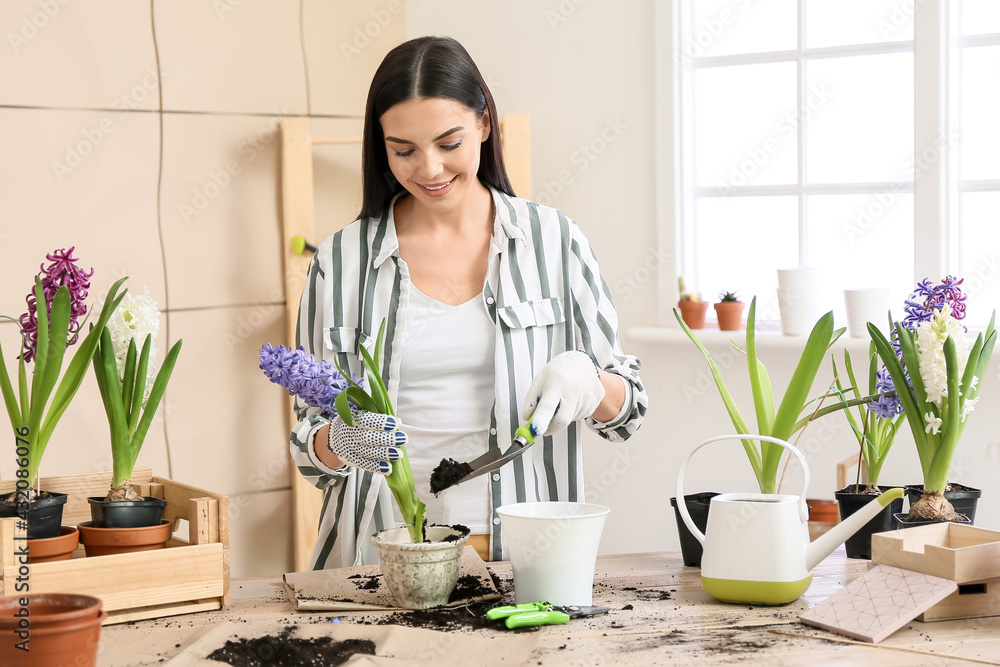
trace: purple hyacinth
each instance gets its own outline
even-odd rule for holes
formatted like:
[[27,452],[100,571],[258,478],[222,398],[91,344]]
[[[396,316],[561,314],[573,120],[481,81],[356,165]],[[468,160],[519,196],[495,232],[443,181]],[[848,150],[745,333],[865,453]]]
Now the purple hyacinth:
[[[285,388],[289,394],[297,397],[308,405],[320,408],[322,412],[331,414],[335,412],[335,400],[341,391],[349,386],[348,381],[327,360],[319,361],[302,346],[297,351],[280,344],[276,349],[266,342],[260,350],[260,367],[269,380]],[[354,379],[359,384],[363,384],[360,380]]]
[[[915,289],[904,303],[904,309],[907,314],[901,324],[913,332],[921,323],[931,320],[938,311],[946,304],[950,306],[952,314],[958,320],[964,319],[966,312],[966,304],[967,296],[962,292],[961,285],[964,280],[948,274],[940,283],[935,285],[927,278],[920,281]],[[902,359],[902,353],[898,338],[898,334],[894,326],[890,334],[890,341],[898,358]]]
[[931,320],[935,312],[941,310],[944,304],[948,304],[955,319],[962,320],[965,316],[967,295],[963,293],[960,287],[964,280],[948,274],[940,284],[935,285],[927,278],[919,282],[915,290],[905,302],[904,310],[907,314],[903,321],[907,328],[914,330],[920,323]]
[[[76,266],[77,259],[72,256],[75,246],[68,249],[60,249],[45,256],[51,263],[47,268],[42,264],[38,276],[41,280],[47,313],[51,314],[52,301],[60,287],[64,286],[68,287],[70,298],[70,320],[67,340],[67,344],[76,343],[80,326],[80,319],[86,314],[87,308],[85,303],[90,285],[90,278],[94,272],[92,267],[89,273]],[[23,340],[25,362],[34,360],[37,343],[38,326],[36,298],[33,284],[26,299],[28,311],[19,318]]]
[[897,396],[887,397],[887,393],[896,390],[893,381],[885,366],[881,370],[876,373],[876,389],[879,395],[878,399],[867,404],[869,410],[877,414],[879,418],[886,419],[891,419],[903,413],[903,407]]

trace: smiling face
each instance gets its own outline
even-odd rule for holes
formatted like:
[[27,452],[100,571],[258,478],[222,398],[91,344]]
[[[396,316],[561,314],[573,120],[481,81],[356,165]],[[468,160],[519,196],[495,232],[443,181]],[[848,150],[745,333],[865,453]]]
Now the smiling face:
[[477,178],[479,168],[481,145],[490,134],[490,121],[488,113],[477,119],[476,113],[457,101],[441,98],[417,98],[394,105],[382,115],[380,121],[385,139],[389,168],[401,185],[413,196],[415,203],[439,213],[451,211],[465,201],[469,192],[482,187]]

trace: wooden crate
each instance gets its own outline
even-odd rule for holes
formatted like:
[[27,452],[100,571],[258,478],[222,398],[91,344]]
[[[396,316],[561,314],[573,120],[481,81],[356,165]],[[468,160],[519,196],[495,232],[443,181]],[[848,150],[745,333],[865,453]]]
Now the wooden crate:
[[[132,479],[144,495],[168,500],[164,516],[177,532],[183,519],[188,523],[188,540],[175,535],[162,550],[100,556],[87,558],[81,545],[70,560],[29,565],[27,580],[31,593],[60,592],[92,595],[103,600],[103,607],[108,613],[107,624],[174,615],[221,608],[229,603],[229,557],[225,550],[229,547],[229,497],[152,475],[151,469],[135,469]],[[88,497],[105,496],[110,486],[111,472],[103,472],[40,479],[42,490],[67,493],[69,497],[64,509],[62,525],[74,525],[91,519]],[[22,544],[15,536],[16,518],[0,519],[0,589],[5,596],[23,593],[17,589],[20,566],[16,558],[16,548]],[[14,491],[15,481],[1,481],[0,494]]]
[[971,526],[951,523],[940,523],[874,534],[872,538],[872,563],[887,565],[951,580],[959,585],[958,590],[924,612],[917,620],[928,621],[1000,616],[1000,532]]

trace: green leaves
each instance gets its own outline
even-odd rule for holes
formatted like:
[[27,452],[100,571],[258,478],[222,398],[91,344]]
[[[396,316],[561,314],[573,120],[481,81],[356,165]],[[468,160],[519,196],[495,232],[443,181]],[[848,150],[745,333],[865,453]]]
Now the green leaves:
[[[755,321],[756,297],[751,301],[746,330],[746,350],[748,369],[757,423],[757,433],[786,440],[805,424],[807,420],[797,421],[809,399],[809,393],[826,351],[844,330],[833,331],[833,312],[826,314],[814,325],[796,368],[776,411],[773,390],[768,372],[756,354]],[[762,493],[775,493],[777,486],[777,468],[784,450],[779,445],[745,439],[742,442]],[[739,434],[753,434],[731,395],[714,360],[709,352],[684,322],[675,308],[675,317],[684,331],[707,360],[715,383],[734,426]]]
[[[944,491],[952,461],[966,423],[969,401],[977,399],[980,383],[996,344],[995,311],[984,334],[979,334],[969,353],[964,372],[960,370],[956,344],[951,335],[944,341],[943,348],[947,381],[947,396],[939,407],[928,399],[927,389],[920,371],[920,355],[916,343],[917,334],[899,323],[894,323],[902,355],[902,363],[885,335],[869,322],[868,328],[876,350],[892,377],[915,442],[924,478],[924,491]],[[936,419],[942,420],[936,432],[927,423]]]
[[0,388],[12,427],[15,432],[27,425],[29,430],[28,439],[29,460],[27,481],[29,485],[34,482],[42,456],[59,420],[78,390],[98,346],[100,332],[128,290],[120,289],[127,278],[121,278],[108,290],[98,323],[78,345],[61,379],[59,377],[65,357],[71,306],[69,290],[64,286],[57,290],[48,313],[41,280],[36,277],[35,286],[37,333],[34,365],[30,381],[22,353],[18,357],[18,386],[16,396],[0,349]]
[[[383,318],[376,340],[374,356],[363,346],[359,344],[359,350],[365,370],[365,375],[369,388],[370,394],[352,380],[350,373],[344,371],[335,360],[337,369],[350,385],[336,397],[335,406],[340,419],[349,426],[353,426],[353,417],[350,411],[351,403],[360,409],[381,414],[395,415],[387,387],[382,377],[380,368],[384,345],[386,322]],[[401,459],[393,463],[391,473],[385,477],[406,525],[412,542],[417,543],[424,541],[425,504],[418,497],[405,445],[400,445],[403,455]]]
[[130,339],[123,371],[124,381],[119,379],[115,351],[109,329],[105,326],[101,333],[99,347],[93,359],[95,374],[109,424],[113,466],[112,486],[117,487],[130,478],[131,474],[156,410],[164,395],[166,386],[172,374],[182,343],[181,339],[171,347],[155,377],[148,397],[143,406],[149,357],[152,345],[152,336],[147,334],[137,361],[135,339]]

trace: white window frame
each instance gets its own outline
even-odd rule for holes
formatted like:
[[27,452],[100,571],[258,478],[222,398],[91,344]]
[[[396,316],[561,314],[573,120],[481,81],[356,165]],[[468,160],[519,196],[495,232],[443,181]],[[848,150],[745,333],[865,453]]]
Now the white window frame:
[[[1000,44],[1000,37],[992,35],[959,39],[959,3],[948,0],[924,0],[907,6],[915,6],[914,40],[887,45],[864,45],[808,50],[811,55],[849,55],[855,52],[896,52],[913,48],[914,60],[915,155],[920,172],[911,184],[876,183],[803,186],[805,162],[802,125],[798,126],[800,151],[798,183],[790,186],[761,186],[743,189],[742,194],[799,194],[800,262],[806,264],[804,194],[884,192],[893,187],[914,194],[914,282],[924,277],[938,277],[959,272],[960,192],[1000,190],[1000,181],[959,181],[960,156],[957,142],[940,139],[957,136],[960,46]],[[696,191],[689,181],[694,176],[690,156],[684,154],[681,138],[684,120],[691,115],[691,109],[681,109],[681,103],[691,103],[691,94],[682,95],[682,85],[691,78],[681,76],[681,0],[655,3],[655,66],[657,234],[661,245],[672,257],[659,276],[658,325],[677,327],[672,311],[678,297],[677,277],[692,265],[694,248],[685,243],[684,216],[691,209]],[[805,0],[799,0],[799,49],[783,54],[801,63],[802,39],[805,28]],[[803,68],[799,65],[798,108],[805,88]],[[775,54],[761,55],[759,62],[770,62]],[[711,59],[722,65],[726,56]],[[744,55],[738,62],[749,62]]]

